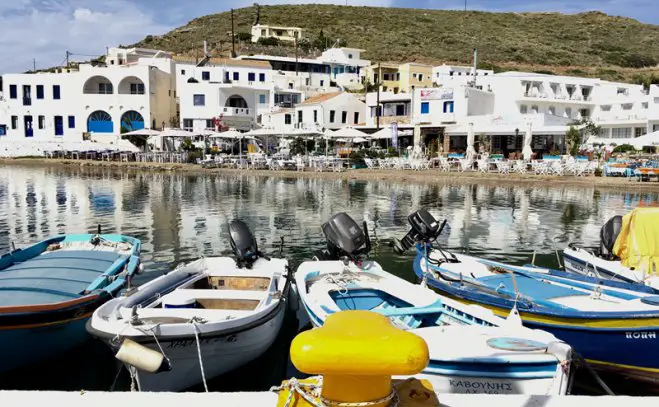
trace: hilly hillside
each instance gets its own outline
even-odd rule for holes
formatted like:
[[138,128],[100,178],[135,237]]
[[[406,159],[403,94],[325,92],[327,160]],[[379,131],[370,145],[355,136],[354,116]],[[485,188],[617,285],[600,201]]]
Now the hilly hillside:
[[[470,63],[473,48],[479,48],[479,59],[486,66],[580,75],[593,75],[610,79],[640,80],[639,75],[651,76],[659,60],[659,26],[644,24],[632,19],[612,16],[597,12],[568,15],[557,13],[506,13],[321,5],[292,5],[288,6],[260,6],[260,24],[295,26],[306,28],[311,40],[300,45],[307,53],[315,53],[314,44],[322,36],[321,42],[332,44],[336,41],[349,46],[366,49],[365,58],[382,62],[413,61],[433,63],[449,62]],[[169,50],[180,54],[195,55],[201,48],[204,40],[209,40],[213,55],[228,54],[231,49],[231,19],[229,11],[197,18],[186,25],[161,36],[148,36],[142,41],[134,45]],[[288,46],[272,47],[250,44],[247,38],[256,15],[256,6],[235,10],[235,29],[243,41],[239,41],[237,51],[241,53],[267,53],[279,55],[293,55],[295,48]]]

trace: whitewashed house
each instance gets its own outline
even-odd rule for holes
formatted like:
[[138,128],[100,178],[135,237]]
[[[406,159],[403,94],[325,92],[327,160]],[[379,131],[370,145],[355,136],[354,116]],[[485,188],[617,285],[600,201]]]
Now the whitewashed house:
[[243,60],[268,62],[272,67],[275,90],[284,94],[291,91],[298,91],[303,92],[308,96],[313,96],[317,94],[326,93],[337,89],[332,87],[332,81],[330,73],[330,64],[314,59],[283,57],[264,55],[254,55],[252,56],[240,56],[239,59]]
[[171,55],[153,50],[111,48],[108,54],[108,65],[100,67],[82,63],[77,70],[62,68],[53,73],[11,74],[3,75],[0,90],[0,136],[6,140],[51,141],[63,140],[80,141],[85,133],[97,136],[116,136],[123,132],[145,128],[160,128],[168,124],[176,114],[174,68]]
[[227,126],[241,130],[249,130],[260,121],[261,116],[272,111],[275,101],[273,74],[270,64],[266,62],[231,59],[210,59],[207,65],[201,66],[183,62],[178,63],[176,67],[180,123],[182,129],[199,131],[215,129],[218,120]]
[[262,38],[275,38],[281,41],[290,42],[294,42],[303,38],[304,38],[304,32],[303,28],[295,27],[260,25],[253,25],[251,30],[252,38],[252,42],[257,43]]
[[361,89],[363,86],[363,78],[365,74],[365,68],[371,65],[371,61],[367,60],[361,59],[361,53],[365,51],[361,49],[343,47],[345,48],[332,48],[325,51],[316,59],[330,66],[331,80],[341,87],[349,89]]
[[490,70],[476,69],[475,73],[473,67],[465,66],[444,65],[432,67],[432,76],[433,84],[437,86],[464,86],[475,81],[478,87],[478,79],[494,75],[494,71]]
[[335,130],[343,127],[363,124],[365,110],[365,104],[352,94],[345,92],[334,92],[315,96],[307,99],[293,108],[284,110],[265,116],[263,122],[263,126],[274,129],[282,134],[291,133],[296,129],[304,130],[321,133],[327,129]]

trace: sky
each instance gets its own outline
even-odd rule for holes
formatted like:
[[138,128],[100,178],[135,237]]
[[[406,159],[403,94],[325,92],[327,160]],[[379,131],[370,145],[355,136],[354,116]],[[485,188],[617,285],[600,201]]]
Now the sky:
[[[67,50],[75,54],[73,60],[86,60],[104,53],[106,47],[137,42],[147,35],[161,35],[199,16],[252,5],[255,0],[0,0],[0,74],[5,73],[25,72],[33,67],[44,68],[63,64]],[[553,11],[569,13],[597,10],[610,14],[632,17],[646,23],[659,24],[659,9],[656,5],[657,0],[582,0],[578,2],[571,0],[467,0],[467,9],[487,11]],[[465,0],[348,0],[349,5],[359,5],[445,9],[464,9]],[[285,4],[318,3],[346,4],[346,0],[257,0],[259,4]]]

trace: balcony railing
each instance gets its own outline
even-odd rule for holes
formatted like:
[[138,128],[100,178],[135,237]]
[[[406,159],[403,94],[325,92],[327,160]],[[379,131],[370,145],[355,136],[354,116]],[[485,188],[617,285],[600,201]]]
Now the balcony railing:
[[223,114],[231,116],[251,116],[252,113],[250,108],[242,108],[224,107],[223,110]]
[[563,100],[567,101],[584,102],[588,102],[592,101],[592,97],[590,95],[586,96],[581,95],[577,94],[568,95],[562,94],[551,94],[542,92],[540,93],[534,94],[531,92],[524,92],[524,97],[538,99],[556,100],[560,101]]

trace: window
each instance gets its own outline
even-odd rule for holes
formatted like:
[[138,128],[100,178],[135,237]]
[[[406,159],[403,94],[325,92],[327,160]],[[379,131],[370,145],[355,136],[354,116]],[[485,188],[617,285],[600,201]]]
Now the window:
[[647,129],[646,127],[642,127],[640,128],[635,128],[635,136],[633,137],[640,137],[646,134],[647,134]]
[[342,111],[342,118],[341,122],[344,124],[348,123],[347,122],[347,111]]
[[548,109],[548,113],[551,115],[555,115],[556,113],[556,108],[554,106],[550,106]]
[[353,54],[348,54],[348,58],[351,59],[353,59]]
[[10,98],[13,99],[17,99],[17,85],[10,85],[9,90],[10,88]]
[[209,81],[210,79],[210,72],[208,71],[202,71],[202,80]]
[[290,114],[285,114],[284,120],[285,118],[285,124],[290,125],[292,123],[292,119]]
[[248,81],[250,82],[254,82],[256,80],[256,76],[255,73],[251,72],[249,73],[248,74]]
[[276,30],[276,34],[277,36],[281,36],[283,35],[283,31],[281,30]]
[[626,95],[628,94],[628,90],[625,88],[618,88],[617,90],[617,94],[620,95]]
[[565,110],[565,116],[569,118],[573,117],[572,116],[572,109],[570,107],[566,107]]
[[266,95],[264,94],[260,94],[259,97],[259,102],[260,104],[264,104],[268,103],[266,101]]
[[609,112],[611,109],[611,105],[601,105],[600,107],[601,111],[605,112]]
[[310,78],[305,78],[305,84],[306,86],[310,86]]
[[422,102],[421,105],[421,114],[429,114],[429,102]]
[[642,107],[643,110],[648,109],[648,102],[643,102],[641,107]]
[[267,30],[263,29],[261,31],[261,36],[266,36],[266,31]]
[[98,86],[98,93],[101,94],[112,94],[113,92],[113,88],[111,83],[99,83]]
[[632,134],[632,128],[612,128],[611,131],[611,138],[631,138]]
[[36,98],[39,99],[44,99],[44,86],[42,85],[37,85],[36,88]]
[[265,73],[260,73],[259,76],[259,80],[260,82],[264,82],[266,81],[266,77]]
[[337,113],[333,110],[330,110],[330,123],[334,123],[335,119],[335,113]]
[[320,80],[320,86],[323,87],[324,85],[324,80]]
[[454,113],[454,102],[452,101],[445,101],[443,107],[443,112],[446,113]]
[[23,105],[29,106],[30,104],[31,106],[31,86],[29,85],[23,85]]
[[142,95],[145,93],[144,84],[142,83],[131,83],[130,86],[130,93],[134,95],[138,95],[136,94]]
[[75,128],[75,116],[68,116],[68,128],[72,129]]
[[186,129],[192,129],[193,127],[193,120],[191,119],[183,119],[183,128]]
[[205,124],[205,129],[215,129],[214,120],[212,119],[206,119]]
[[314,123],[318,123],[318,112],[319,111],[315,110],[313,112],[313,121]]
[[632,103],[621,104],[622,110],[626,110],[627,111],[632,109],[633,105]]
[[537,105],[532,105],[531,108],[531,113],[533,114],[537,114],[539,111],[539,109]]
[[233,72],[233,80],[235,81],[239,81],[239,76],[240,78],[239,72]]
[[196,94],[194,95],[193,96],[193,105],[196,106],[205,106],[205,95],[203,94]]
[[44,129],[45,127],[45,116],[41,115],[39,116],[38,117],[38,129]]
[[354,124],[358,124],[359,122],[359,112],[354,112]]
[[298,123],[302,123],[303,121],[303,111],[301,110],[300,109],[297,113],[298,119]]
[[6,136],[7,132],[7,126],[3,124],[4,125],[0,125],[0,136]]
[[64,131],[63,130],[63,117],[61,116],[54,116],[54,124],[55,136],[63,136]]
[[585,118],[590,117],[590,110],[588,109],[580,109],[579,112],[582,118]]
[[11,116],[11,128],[15,130],[18,126],[18,116]]
[[186,74],[186,70],[185,69],[181,69],[181,75],[185,75]]
[[527,114],[528,110],[528,109],[527,105],[520,105],[520,113],[523,114]]

